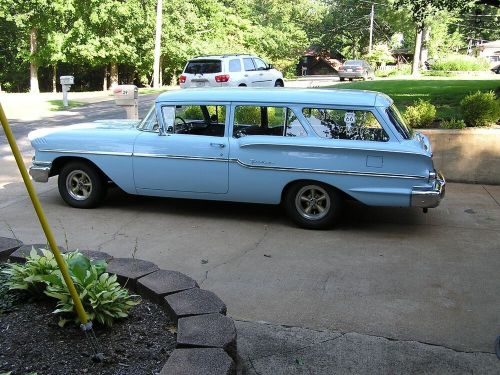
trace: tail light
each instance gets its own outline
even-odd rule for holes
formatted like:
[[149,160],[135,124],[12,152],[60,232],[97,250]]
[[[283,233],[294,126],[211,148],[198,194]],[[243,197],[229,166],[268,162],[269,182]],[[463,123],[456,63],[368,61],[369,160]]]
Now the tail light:
[[185,83],[187,78],[185,75],[181,75],[179,78],[179,83]]
[[340,66],[338,69],[338,71],[344,71],[345,70],[344,66]]
[[215,81],[219,83],[228,82],[230,78],[230,75],[226,74],[222,74],[224,75],[219,75],[215,76]]

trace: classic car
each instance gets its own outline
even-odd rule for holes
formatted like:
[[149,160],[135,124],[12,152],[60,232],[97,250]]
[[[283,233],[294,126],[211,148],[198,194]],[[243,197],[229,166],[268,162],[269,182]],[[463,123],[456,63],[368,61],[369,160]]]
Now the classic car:
[[46,182],[49,177],[58,175],[59,194],[71,207],[94,208],[104,200],[109,183],[113,183],[128,193],[151,196],[273,204],[283,204],[291,218],[299,225],[306,228],[326,228],[339,220],[344,200],[353,199],[368,205],[428,208],[437,207],[445,193],[445,179],[434,169],[431,146],[427,137],[408,128],[390,98],[382,93],[355,90],[260,88],[213,88],[173,91],[161,94],[143,121],[101,121],[53,129],[40,129],[29,133],[29,139],[36,152],[29,172],[35,181]]

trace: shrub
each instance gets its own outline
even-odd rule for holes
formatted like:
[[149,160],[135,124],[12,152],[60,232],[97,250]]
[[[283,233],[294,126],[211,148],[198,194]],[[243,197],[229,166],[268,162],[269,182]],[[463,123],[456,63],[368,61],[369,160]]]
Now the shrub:
[[450,55],[434,62],[431,67],[432,70],[443,71],[485,71],[489,70],[489,65],[488,61],[484,58],[478,58],[470,56],[462,55]]
[[[95,320],[104,325],[111,326],[115,319],[127,317],[131,307],[140,303],[138,296],[130,295],[127,289],[123,288],[118,284],[116,275],[111,275],[105,272],[107,265],[105,261],[91,261],[79,252],[69,252],[62,255],[68,266],[68,270],[86,312],[90,320]],[[58,325],[62,326],[69,320],[79,321],[75,310],[73,301],[52,253],[47,250],[43,250],[41,256],[33,249],[24,265],[12,264],[3,273],[11,277],[8,284],[11,289],[24,289],[40,295],[44,294],[57,300],[57,308],[53,313],[62,315]]]
[[473,127],[486,126],[496,122],[500,117],[500,101],[496,99],[494,91],[484,92],[477,91],[477,92],[466,96],[460,103],[460,109],[463,118],[468,127]]
[[446,129],[464,129],[466,126],[465,122],[463,120],[459,119],[451,118],[452,119],[442,121],[440,125],[441,128]]
[[404,118],[409,126],[413,128],[421,128],[430,127],[433,123],[436,117],[436,107],[430,103],[431,102],[420,99],[413,104],[413,105],[408,107],[404,113]]

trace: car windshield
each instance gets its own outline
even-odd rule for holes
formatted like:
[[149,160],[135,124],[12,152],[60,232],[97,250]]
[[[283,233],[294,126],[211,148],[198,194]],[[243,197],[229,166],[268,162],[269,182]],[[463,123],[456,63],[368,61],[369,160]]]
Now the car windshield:
[[392,123],[400,135],[405,139],[409,139],[411,138],[413,134],[413,130],[405,124],[405,123],[399,111],[393,103],[387,110],[387,112]]
[[349,60],[345,61],[344,65],[358,66],[362,66],[363,64],[364,63],[360,60]]
[[185,69],[184,73],[193,74],[207,74],[220,73],[222,69],[221,65],[221,60],[210,60],[193,60],[188,63]]
[[144,119],[137,125],[137,129],[143,131],[158,131],[158,123],[156,115],[155,106],[153,105]]

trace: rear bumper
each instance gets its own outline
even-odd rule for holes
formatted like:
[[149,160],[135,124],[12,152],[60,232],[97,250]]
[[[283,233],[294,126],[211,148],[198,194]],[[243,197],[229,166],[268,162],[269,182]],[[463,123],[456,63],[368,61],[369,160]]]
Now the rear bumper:
[[441,172],[437,172],[436,177],[431,187],[423,187],[417,186],[412,188],[411,199],[411,207],[429,208],[433,208],[438,206],[443,198],[445,194],[445,188],[446,182],[444,177]]
[[41,162],[33,161],[33,165],[29,168],[29,173],[34,181],[39,182],[47,182],[49,178],[52,163],[50,162]]
[[365,74],[365,72],[338,72],[339,77],[342,78],[363,78]]

